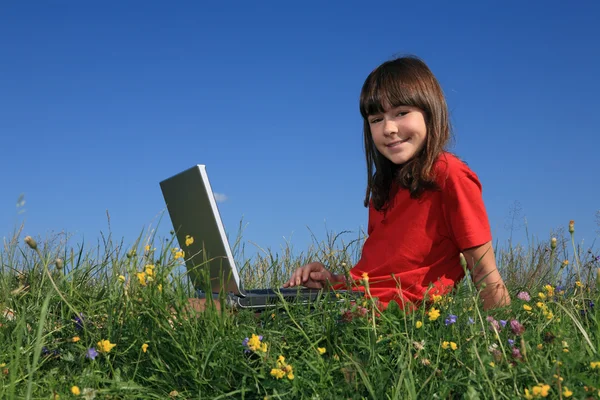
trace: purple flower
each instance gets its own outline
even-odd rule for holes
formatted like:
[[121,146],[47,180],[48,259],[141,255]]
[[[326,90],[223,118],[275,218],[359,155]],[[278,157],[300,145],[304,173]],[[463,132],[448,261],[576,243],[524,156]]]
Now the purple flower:
[[511,347],[514,346],[514,342],[515,343],[513,339],[508,339],[508,342]]
[[524,333],[525,329],[523,325],[518,322],[518,321],[513,319],[513,320],[510,321],[510,325],[512,332],[516,335],[521,335]]
[[522,359],[522,356],[520,351],[519,348],[515,347],[513,347],[512,350],[512,354],[513,358],[517,359],[518,360]]
[[468,318],[468,323],[470,324],[474,324],[475,322],[473,318],[471,317]]
[[74,321],[76,329],[78,330],[82,330],[84,327],[84,325],[85,317],[83,313],[79,313],[79,315],[75,317]]
[[527,292],[523,291],[522,291],[517,294],[517,298],[519,298],[519,299],[527,302],[531,300],[530,296]]
[[500,331],[500,325],[492,316],[488,316],[486,319],[490,324],[491,325],[490,329],[498,331]]
[[445,320],[445,325],[447,326],[453,324],[457,322],[457,317],[458,316],[450,314]]
[[95,348],[91,347],[93,348],[89,348],[86,353],[86,357],[90,359],[95,360],[95,359],[98,355],[98,353]]
[[506,320],[501,320],[499,321],[502,327],[504,328],[506,326],[507,322]]

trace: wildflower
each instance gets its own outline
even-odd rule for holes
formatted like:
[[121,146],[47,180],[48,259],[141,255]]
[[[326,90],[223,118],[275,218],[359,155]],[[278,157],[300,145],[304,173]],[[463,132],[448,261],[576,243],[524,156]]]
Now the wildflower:
[[531,311],[532,309],[532,307],[526,304],[524,304],[523,307],[523,309],[527,311]]
[[147,284],[146,277],[146,273],[144,272],[139,272],[136,274],[140,284],[143,286],[146,286]]
[[546,291],[548,296],[552,297],[553,295],[554,297],[554,289],[551,285],[547,284],[549,285],[545,285],[544,288]]
[[[538,302],[536,303],[537,307],[542,309],[546,308],[546,305],[542,302]],[[542,294],[541,292],[540,294]]]
[[582,288],[583,286],[583,285],[580,281],[576,281],[575,283],[577,287]]
[[84,388],[82,393],[83,397],[87,400],[91,400],[95,399],[97,391],[91,388]]
[[554,317],[552,312],[549,312],[545,313],[545,315],[548,320],[552,320],[553,318]]
[[74,322],[75,324],[75,328],[78,330],[82,330],[84,327],[85,317],[83,313],[79,313],[79,315],[75,317]]
[[326,352],[326,348],[322,347],[318,347],[317,349],[320,355],[324,354]]
[[538,296],[541,300],[545,300],[547,296],[542,292],[540,292],[539,291]]
[[96,349],[92,347],[93,348],[89,348],[86,353],[86,357],[90,359],[95,360],[95,359],[98,355],[99,354],[96,350]]
[[362,274],[362,278],[364,282],[369,282],[369,277],[367,272],[363,272]]
[[76,396],[80,395],[81,392],[78,386],[72,386],[71,389],[72,394]]
[[442,344],[442,348],[445,349],[451,348],[453,350],[457,350],[457,345],[455,342],[451,342],[445,341]]
[[495,367],[495,363],[492,361],[493,362],[489,362],[489,364],[493,369]]
[[174,390],[170,392],[169,395],[172,398],[177,397],[179,394],[179,392],[175,390]]
[[175,249],[171,249],[174,259],[184,258],[185,257],[185,253],[182,249],[178,249],[176,247]]
[[79,336],[75,336],[70,340],[74,343],[78,342],[79,340],[80,342],[80,338]]
[[569,231],[571,234],[574,233],[574,220],[570,220],[569,225]]
[[471,317],[468,318],[468,323],[470,324],[474,324],[475,322],[473,318]]
[[442,297],[443,296],[439,295],[436,294],[432,296],[432,299],[435,305],[435,303],[440,303],[442,299]]
[[64,262],[61,258],[57,258],[55,261],[55,265],[58,270],[62,270],[62,269],[64,266]]
[[556,248],[557,244],[557,238],[553,237],[552,239],[551,237],[551,248],[554,249]]
[[416,328],[419,329],[421,328],[423,324],[422,321],[417,321],[416,324]]
[[150,346],[146,343],[144,343],[141,348],[143,349],[141,350],[145,353],[147,352],[147,348]]
[[516,320],[514,320],[514,319],[510,321],[510,325],[512,332],[516,335],[520,335],[524,333],[525,329],[523,325]]
[[432,307],[430,311],[428,311],[429,320],[431,321],[435,321],[440,315],[440,311]]
[[513,339],[508,339],[508,342],[511,347],[514,346],[514,342],[515,343]]
[[150,276],[154,276],[154,270],[155,266],[152,264],[147,264],[145,267],[145,271],[146,275]]
[[563,268],[569,265],[569,261],[568,260],[564,260],[562,264],[562,266]]
[[264,336],[260,335],[252,334],[250,338],[246,338],[243,342],[244,347],[245,345],[250,350],[256,352],[260,351],[261,352],[266,353],[267,351],[267,345],[266,343],[262,343],[263,337]]
[[596,361],[594,362],[590,362],[590,367],[593,369],[598,369],[596,368],[600,369],[600,361]]
[[573,394],[572,390],[571,392],[566,386],[563,389],[563,397],[565,397],[567,398],[572,396]]
[[453,324],[457,322],[457,317],[458,316],[450,314],[445,320],[445,325],[447,326]]
[[192,236],[188,235],[186,235],[185,243],[188,247],[192,244],[194,243],[194,238]]
[[517,298],[521,299],[519,300],[528,301],[526,302],[530,301],[530,294],[529,296],[528,292],[522,291],[518,293]]
[[108,340],[102,340],[98,342],[97,345],[99,348],[100,352],[109,353],[112,349],[112,348],[116,346],[117,345],[112,343]]
[[491,323],[489,324],[491,325],[490,329],[497,331],[499,331],[501,330],[500,325],[492,316],[489,316],[485,318],[487,319],[486,320]]
[[542,345],[541,343],[537,345],[537,349],[540,350],[544,349],[543,348],[543,343]]
[[513,358],[517,359],[518,360],[522,359],[522,356],[519,348],[515,347],[512,347],[512,354]]
[[163,286],[162,288],[162,284],[158,284],[157,287],[158,291],[161,292],[162,292]]
[[277,379],[280,379],[287,375],[288,380],[294,380],[293,367],[285,362],[285,357],[282,355],[280,355],[277,360],[277,368],[273,368],[270,373],[273,376]]
[[123,283],[123,281],[124,283],[126,279],[124,275],[119,275],[118,278],[119,281]]
[[26,236],[24,239],[24,241],[31,249],[36,250],[37,248],[37,242],[30,236]]

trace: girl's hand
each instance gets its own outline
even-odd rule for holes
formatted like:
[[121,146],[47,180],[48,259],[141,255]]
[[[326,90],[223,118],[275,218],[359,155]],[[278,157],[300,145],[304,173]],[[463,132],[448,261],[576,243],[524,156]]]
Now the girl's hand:
[[340,281],[340,276],[335,275],[328,271],[322,263],[318,262],[313,262],[296,269],[292,275],[289,281],[283,284],[284,288],[302,285],[308,288],[319,289],[324,288],[327,282],[331,283]]

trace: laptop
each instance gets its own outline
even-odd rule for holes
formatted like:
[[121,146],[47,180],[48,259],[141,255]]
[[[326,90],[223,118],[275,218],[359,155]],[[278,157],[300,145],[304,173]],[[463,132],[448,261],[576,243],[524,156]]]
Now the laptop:
[[[282,297],[288,303],[312,303],[318,298],[323,298],[336,300],[336,296],[330,296],[329,290],[317,289],[310,289],[302,287],[270,289],[244,289],[236,263],[234,259],[209,180],[205,165],[199,164],[160,182],[161,189],[180,248],[184,250],[186,269],[195,288],[201,293],[201,269],[208,270],[212,294],[215,298],[221,290],[225,293],[228,305],[234,308],[247,308],[262,310],[280,305]],[[187,237],[194,238],[193,243],[186,245]],[[336,291],[341,293],[346,291]]]

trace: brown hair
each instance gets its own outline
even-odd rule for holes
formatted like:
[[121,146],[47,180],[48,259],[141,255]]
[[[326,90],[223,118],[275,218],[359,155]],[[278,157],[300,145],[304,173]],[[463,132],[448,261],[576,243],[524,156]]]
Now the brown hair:
[[[364,143],[367,167],[367,186],[364,204],[366,208],[372,198],[375,209],[381,210],[389,200],[391,183],[395,181],[401,188],[409,189],[411,197],[418,198],[424,190],[438,190],[433,171],[434,162],[445,149],[452,135],[447,106],[441,86],[427,65],[416,56],[405,56],[385,62],[370,73],[363,85],[360,97],[360,111],[363,118]],[[395,165],[379,152],[373,142],[368,119],[370,115],[384,112],[384,105],[395,107],[402,105],[418,107],[424,112],[427,132],[423,148],[414,158],[402,165]]]

